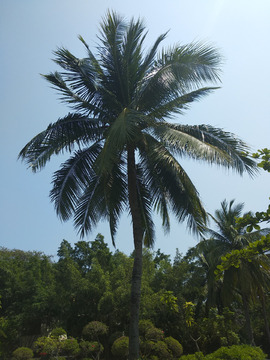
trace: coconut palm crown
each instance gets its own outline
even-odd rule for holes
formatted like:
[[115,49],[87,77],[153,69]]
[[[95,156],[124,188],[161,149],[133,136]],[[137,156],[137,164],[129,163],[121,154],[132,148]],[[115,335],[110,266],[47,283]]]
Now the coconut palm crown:
[[77,58],[65,48],[61,47],[54,52],[55,62],[62,70],[44,76],[60,94],[60,99],[71,107],[72,111],[33,138],[20,152],[19,157],[27,163],[34,172],[42,168],[50,159],[51,155],[66,151],[73,154],[53,176],[53,186],[50,195],[58,215],[63,221],[74,217],[74,223],[81,236],[87,235],[101,219],[108,219],[113,243],[121,214],[127,210],[131,215],[133,228],[135,255],[132,288],[130,338],[130,359],[138,358],[138,325],[141,269],[143,240],[146,246],[152,246],[155,238],[152,214],[155,210],[161,215],[163,226],[168,231],[170,227],[169,211],[173,213],[179,221],[187,220],[187,227],[196,232],[202,231],[207,216],[195,187],[178,160],[185,156],[234,169],[241,174],[245,171],[252,175],[256,172],[256,164],[247,154],[248,148],[245,143],[232,134],[208,125],[192,126],[167,122],[175,116],[183,113],[193,101],[199,100],[213,91],[218,87],[205,87],[208,82],[215,84],[219,82],[222,59],[217,49],[201,42],[196,42],[186,45],[178,45],[156,52],[167,33],[161,35],[146,53],[143,48],[146,32],[143,21],[132,19],[127,24],[124,18],[113,12],[108,12],[101,22],[98,38],[100,43],[95,57],[83,37],[79,37],[87,52],[87,57],[82,59]]

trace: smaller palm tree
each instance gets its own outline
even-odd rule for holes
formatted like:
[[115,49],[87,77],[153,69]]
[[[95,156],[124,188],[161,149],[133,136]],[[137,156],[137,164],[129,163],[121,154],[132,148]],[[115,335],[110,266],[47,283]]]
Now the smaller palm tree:
[[[225,199],[221,203],[221,209],[215,211],[215,216],[210,215],[217,227],[217,231],[207,228],[205,234],[210,236],[208,239],[203,239],[195,248],[195,252],[207,268],[207,308],[216,305],[221,313],[223,306],[230,306],[233,300],[237,299],[241,299],[245,314],[248,336],[250,343],[254,344],[254,340],[251,325],[249,311],[249,304],[250,300],[255,300],[259,294],[263,294],[263,289],[269,285],[269,274],[265,269],[269,268],[269,262],[267,257],[263,255],[259,255],[250,262],[242,259],[239,268],[231,267],[225,271],[223,279],[216,281],[214,272],[221,261],[221,257],[233,250],[239,250],[245,248],[251,243],[258,240],[264,235],[270,233],[270,229],[263,229],[248,233],[245,227],[240,228],[236,226],[236,220],[241,214],[245,203],[234,204],[234,199],[228,203]],[[262,300],[265,297],[261,296]]]

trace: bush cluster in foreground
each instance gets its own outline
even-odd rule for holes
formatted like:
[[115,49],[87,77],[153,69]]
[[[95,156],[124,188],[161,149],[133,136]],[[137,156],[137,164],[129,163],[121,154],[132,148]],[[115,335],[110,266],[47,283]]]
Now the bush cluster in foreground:
[[[67,337],[66,331],[61,328],[56,328],[50,333],[48,337],[44,336],[37,339],[33,350],[26,347],[20,347],[13,352],[13,360],[27,360],[32,359],[34,355],[42,360],[64,360],[68,359],[89,360],[100,360],[105,347],[100,342],[99,337],[107,333],[108,327],[101,322],[93,321],[84,327],[83,334],[86,338],[78,339]],[[195,354],[183,355],[183,347],[177,340],[172,337],[165,337],[164,333],[161,329],[157,329],[149,320],[144,320],[139,323],[140,333],[140,347],[141,357],[139,360],[227,360],[265,360],[266,356],[260,348],[247,345],[235,345],[228,347],[222,347],[210,354],[205,355],[201,352],[196,352]],[[111,347],[111,352],[114,359],[121,360],[127,359],[128,355],[129,337],[122,335],[114,340]]]

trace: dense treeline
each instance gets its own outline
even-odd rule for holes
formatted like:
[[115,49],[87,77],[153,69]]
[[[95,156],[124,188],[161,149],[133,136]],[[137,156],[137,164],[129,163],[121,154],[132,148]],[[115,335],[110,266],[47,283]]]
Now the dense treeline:
[[[83,328],[91,321],[99,321],[107,325],[109,329],[104,344],[104,358],[109,357],[111,344],[120,335],[128,335],[130,303],[130,291],[133,260],[133,255],[128,256],[118,251],[112,253],[105,242],[103,236],[98,234],[95,240],[90,242],[80,241],[72,247],[68,241],[63,240],[58,251],[58,260],[54,261],[51,257],[39,252],[26,252],[1,248],[0,253],[0,284],[1,306],[0,333],[2,357],[7,356],[19,346],[31,346],[38,336],[47,335],[53,328],[62,327],[75,338],[80,339]],[[149,320],[158,328],[163,330],[166,336],[171,336],[181,343],[185,354],[202,351],[206,354],[214,351],[223,345],[227,346],[242,343],[249,343],[243,303],[237,290],[226,307],[221,306],[218,281],[216,287],[216,302],[209,301],[209,273],[206,261],[192,249],[184,256],[177,251],[174,259],[158,250],[154,252],[144,248],[143,261],[142,294],[140,316],[142,320]],[[269,354],[269,344],[267,340],[263,312],[263,308],[258,296],[249,297],[250,318],[255,344]],[[266,304],[270,293],[264,291],[264,311],[270,310]]]

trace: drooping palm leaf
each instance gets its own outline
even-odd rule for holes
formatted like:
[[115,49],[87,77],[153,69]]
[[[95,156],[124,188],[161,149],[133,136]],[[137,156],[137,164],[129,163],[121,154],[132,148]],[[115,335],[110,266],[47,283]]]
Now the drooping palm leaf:
[[62,220],[66,220],[72,216],[78,205],[81,197],[83,193],[88,186],[89,181],[90,181],[97,176],[93,168],[93,166],[102,148],[97,142],[95,144],[83,150],[76,151],[72,157],[62,164],[60,169],[54,173],[53,180],[53,187],[50,194],[51,198],[55,205],[56,213]]
[[57,154],[66,151],[70,152],[74,150],[75,146],[84,146],[88,145],[93,141],[97,141],[101,139],[106,128],[98,119],[92,119],[79,114],[68,114],[68,115],[54,123],[49,125],[46,130],[37,135],[29,142],[26,145],[19,154],[19,158],[25,161],[31,168],[34,172],[45,166],[53,154]]

